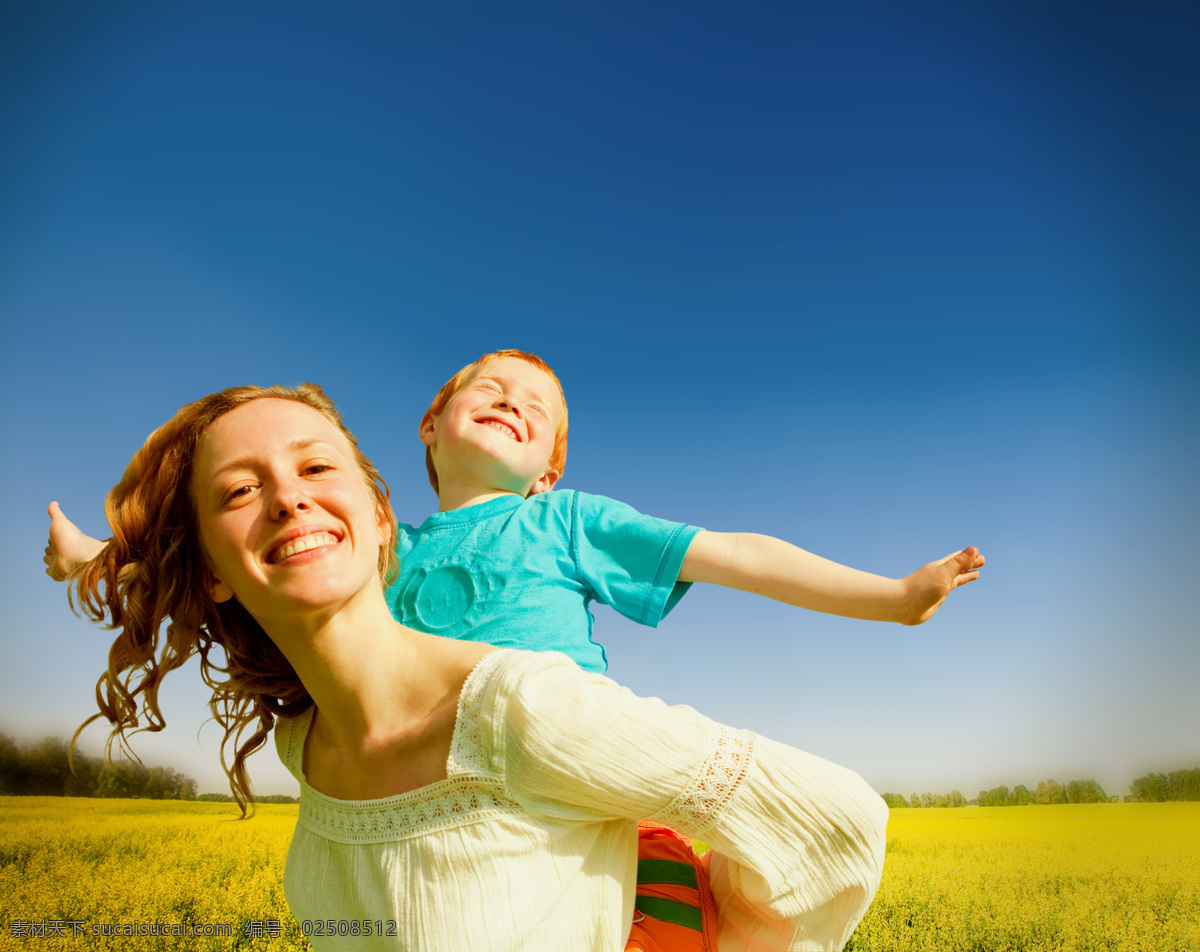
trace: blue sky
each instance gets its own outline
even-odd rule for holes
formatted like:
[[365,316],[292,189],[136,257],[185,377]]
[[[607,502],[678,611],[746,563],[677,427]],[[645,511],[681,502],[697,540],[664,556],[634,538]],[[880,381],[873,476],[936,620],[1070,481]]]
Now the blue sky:
[[[563,486],[611,495],[654,514],[719,530],[769,532],[837,561],[895,577],[971,542],[989,557],[984,579],[957,593],[931,623],[914,629],[829,618],[724,590],[694,590],[657,631],[597,611],[617,680],[851,765],[880,790],[950,790],[1094,777],[1115,794],[1141,773],[1200,765],[1200,654],[1190,557],[1197,526],[1200,96],[1197,15],[1163,3],[1132,7],[1068,3],[566,4],[21,3],[0,10],[0,435],[19,461],[5,476],[0,638],[0,730],[24,736],[69,732],[88,715],[109,637],[68,613],[64,590],[42,575],[46,502],[55,498],[89,532],[104,534],[101,500],[142,438],[185,401],[232,384],[313,381],[324,385],[390,483],[399,518],[418,524],[434,507],[415,426],[438,385],[481,352],[515,346],[541,354],[564,380],[573,435]],[[139,739],[138,751],[223,790],[215,750],[194,665],[167,681],[167,734]],[[269,751],[251,769],[262,793],[293,788]]]

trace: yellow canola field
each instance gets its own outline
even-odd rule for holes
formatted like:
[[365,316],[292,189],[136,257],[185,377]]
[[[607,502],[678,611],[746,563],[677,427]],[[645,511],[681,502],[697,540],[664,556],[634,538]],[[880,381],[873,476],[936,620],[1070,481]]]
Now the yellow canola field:
[[[879,895],[846,948],[855,952],[1200,952],[1200,803],[1071,805],[1043,807],[893,810],[889,824],[887,864]],[[231,804],[0,797],[0,949],[179,950],[241,949],[266,952],[307,948],[298,926],[287,911],[282,888],[283,868],[297,813],[296,806],[261,805],[254,820],[239,823]],[[202,932],[167,936],[120,933],[132,926],[180,928],[182,924]],[[28,935],[40,928],[65,931],[69,938]],[[277,921],[280,935],[269,934]]]
[[[282,882],[283,870],[298,811],[296,805],[259,805],[255,818],[242,823],[233,804],[107,799],[0,797],[0,950],[80,949],[97,950],[299,950],[308,948],[286,906]],[[134,928],[180,930],[182,923],[190,930],[186,935],[119,934]],[[267,922],[279,921],[281,935],[270,937]]]
[[1200,803],[1159,803],[1151,804],[1104,804],[942,809],[894,809],[890,815],[885,872],[878,896],[845,949],[855,952],[1194,952],[1200,952]]

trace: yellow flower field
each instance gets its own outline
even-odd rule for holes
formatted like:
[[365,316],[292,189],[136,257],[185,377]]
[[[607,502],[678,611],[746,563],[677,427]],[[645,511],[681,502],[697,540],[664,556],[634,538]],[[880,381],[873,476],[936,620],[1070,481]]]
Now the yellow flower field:
[[[891,811],[886,873],[878,897],[846,949],[858,952],[1134,952],[1200,952],[1200,802]],[[263,950],[303,949],[307,946],[282,897],[282,872],[297,807],[261,805],[254,820],[237,823],[232,805],[147,801],[0,797],[0,949],[228,949]],[[186,924],[188,935],[104,934],[144,925],[178,931]]]
[[944,809],[897,809],[890,812],[885,873],[878,896],[846,948],[855,952],[1131,952],[1200,952],[1200,803],[1157,803],[1149,804],[1100,804]]
[[[282,887],[283,867],[299,809],[294,805],[260,805],[253,820],[241,823],[232,804],[144,800],[0,797],[0,949],[187,950],[241,949],[262,951],[308,948],[287,908]],[[146,925],[178,929],[188,923],[188,935],[106,935],[102,933]],[[280,936],[272,937],[267,932],[274,922],[280,923]]]

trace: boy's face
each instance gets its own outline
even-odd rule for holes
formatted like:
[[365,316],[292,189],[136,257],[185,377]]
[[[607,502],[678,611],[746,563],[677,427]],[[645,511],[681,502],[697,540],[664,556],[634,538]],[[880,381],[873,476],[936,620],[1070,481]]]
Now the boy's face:
[[515,357],[496,358],[477,368],[436,418],[427,413],[421,422],[420,439],[430,448],[441,488],[462,481],[524,496],[552,488],[559,475],[548,466],[563,409],[558,387],[550,376],[532,364]]

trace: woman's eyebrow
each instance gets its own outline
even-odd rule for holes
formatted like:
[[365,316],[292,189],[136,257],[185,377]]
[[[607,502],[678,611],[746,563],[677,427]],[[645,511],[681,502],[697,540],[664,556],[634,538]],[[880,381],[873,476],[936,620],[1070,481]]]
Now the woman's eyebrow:
[[[220,466],[213,474],[214,478],[223,475],[226,471],[246,468],[252,468],[259,458],[253,455],[243,455],[229,461]],[[297,439],[290,442],[287,446],[288,450],[297,451],[306,449],[319,444],[334,448],[334,445],[325,440],[314,438]]]

